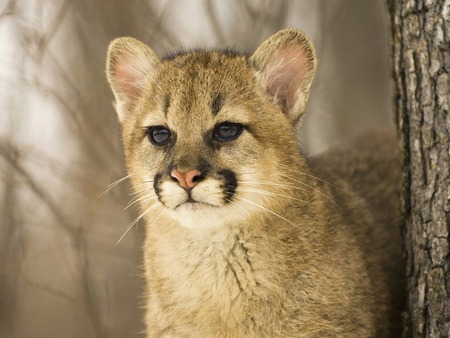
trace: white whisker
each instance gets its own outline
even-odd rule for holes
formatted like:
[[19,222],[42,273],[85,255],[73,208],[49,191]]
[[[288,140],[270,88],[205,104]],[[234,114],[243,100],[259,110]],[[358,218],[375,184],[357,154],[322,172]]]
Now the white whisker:
[[145,186],[144,188],[137,190],[133,190],[135,191],[129,194],[132,195],[136,195],[141,193],[144,192],[151,190],[153,191],[153,188],[150,186]]
[[101,197],[108,192],[127,179],[131,177],[131,175],[129,174],[119,179],[108,185],[107,189],[103,192],[97,196],[97,198]]
[[280,194],[274,192],[270,192],[268,191],[255,188],[244,188],[240,187],[239,190],[243,192],[257,193],[258,194],[270,196],[275,197],[282,197],[290,199],[295,200],[306,203],[308,203],[309,202],[298,198],[286,195]]
[[307,189],[301,188],[291,184],[286,184],[278,183],[267,181],[247,181],[243,180],[238,183],[246,183],[263,185],[267,185],[277,187],[285,187],[291,189],[295,189],[304,191],[308,191]]
[[116,247],[120,242],[131,229],[133,226],[139,222],[139,220],[152,210],[160,205],[156,204],[146,210],[146,211],[141,214],[134,220],[128,225],[124,233],[119,239],[116,244]]
[[290,221],[284,217],[273,211],[269,209],[254,202],[237,195],[235,197],[255,206],[264,210],[272,214],[290,224],[295,227],[295,228],[300,229],[296,224]]
[[156,221],[157,220],[158,220],[164,210],[163,206],[160,211],[152,221],[147,225],[149,226],[153,225]]
[[318,189],[310,185],[299,180],[293,178],[289,176],[285,176],[286,178],[298,183],[311,189],[317,192],[335,205],[339,207],[340,207],[334,200],[322,192]]
[[333,184],[325,180],[311,174],[305,173],[299,170],[295,170],[291,168],[286,168],[285,166],[285,169],[290,171],[296,174],[299,174],[310,177],[319,181],[326,184],[338,189],[345,190],[343,187],[340,187]]
[[294,185],[288,184],[284,184],[267,181],[248,181],[244,180],[239,182],[239,183],[246,184],[244,183],[259,185],[265,185],[283,187],[283,188],[299,190],[307,192],[308,190],[304,188],[298,187]]
[[155,193],[150,193],[148,194],[140,197],[132,198],[134,199],[130,201],[124,209],[125,210],[129,208],[133,205],[139,202],[143,201],[147,202],[149,201],[156,200],[157,198],[157,196],[153,194]]

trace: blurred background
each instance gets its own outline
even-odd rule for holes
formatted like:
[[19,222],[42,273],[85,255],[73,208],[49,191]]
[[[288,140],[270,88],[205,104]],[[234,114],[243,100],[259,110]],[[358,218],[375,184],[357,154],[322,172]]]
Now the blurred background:
[[388,53],[388,22],[382,0],[289,0],[206,0],[186,1],[164,0],[67,0],[49,1],[27,0],[0,0],[0,338],[97,337],[142,337],[142,307],[141,248],[144,224],[137,224],[117,243],[137,214],[133,208],[125,208],[132,197],[127,180],[119,180],[125,176],[119,130],[104,72],[105,55],[108,43],[117,36],[132,36],[148,43],[161,55],[178,49],[196,47],[218,48],[230,47],[250,52],[270,35],[283,27],[299,27],[310,36],[317,49],[319,66],[306,116],[300,134],[305,152],[316,153],[339,141],[366,130],[392,127],[390,77]]

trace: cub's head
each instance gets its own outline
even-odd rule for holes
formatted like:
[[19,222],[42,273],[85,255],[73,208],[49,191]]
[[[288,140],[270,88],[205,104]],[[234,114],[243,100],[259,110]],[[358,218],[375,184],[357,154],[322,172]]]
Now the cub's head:
[[289,194],[285,178],[289,171],[302,165],[296,145],[295,128],[305,108],[316,66],[313,48],[303,33],[292,28],[279,32],[268,39],[251,56],[221,51],[195,51],[178,54],[161,59],[146,45],[132,38],[120,38],[113,41],[109,47],[107,65],[107,75],[116,100],[116,108],[122,127],[127,167],[143,211],[154,218],[162,214],[175,220],[182,226],[193,228],[215,227],[238,221],[250,213],[271,209],[272,204],[283,203],[283,197]]

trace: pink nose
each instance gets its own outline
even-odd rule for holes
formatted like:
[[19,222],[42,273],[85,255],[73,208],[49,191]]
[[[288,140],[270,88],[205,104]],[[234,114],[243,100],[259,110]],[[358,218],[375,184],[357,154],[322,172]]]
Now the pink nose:
[[185,189],[192,189],[201,179],[201,172],[195,169],[194,169],[184,173],[177,171],[179,170],[174,170],[171,172],[171,176],[176,179],[179,183],[179,185]]

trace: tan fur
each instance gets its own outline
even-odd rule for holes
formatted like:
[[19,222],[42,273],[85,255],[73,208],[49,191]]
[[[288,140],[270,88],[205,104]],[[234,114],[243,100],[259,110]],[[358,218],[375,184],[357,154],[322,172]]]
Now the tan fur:
[[[252,56],[216,51],[192,51],[161,60],[146,46],[130,37],[112,41],[108,54],[107,75],[116,98],[116,105],[122,126],[127,168],[147,223],[144,253],[147,287],[146,321],[148,337],[386,337],[396,335],[402,298],[402,274],[396,194],[398,165],[392,147],[386,146],[382,151],[391,154],[388,162],[384,157],[368,156],[359,163],[347,152],[348,146],[307,161],[297,148],[295,131],[305,108],[316,66],[314,49],[303,33],[293,28],[279,32],[264,42]],[[169,174],[175,169],[183,173],[193,169],[208,172],[189,193],[195,203],[189,203],[187,193]],[[246,125],[242,134],[234,141],[218,142],[213,136],[215,126],[226,121]],[[150,126],[164,126],[172,132],[171,142],[164,147],[154,145],[146,138]],[[228,184],[223,169],[233,172],[238,181],[236,191],[224,193]],[[390,173],[383,184],[373,168],[377,167]],[[374,184],[370,189],[360,188],[361,184]],[[372,139],[386,143],[381,136]],[[326,184],[317,176],[331,182]]]

